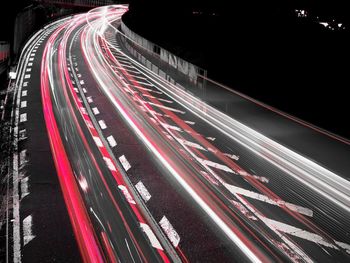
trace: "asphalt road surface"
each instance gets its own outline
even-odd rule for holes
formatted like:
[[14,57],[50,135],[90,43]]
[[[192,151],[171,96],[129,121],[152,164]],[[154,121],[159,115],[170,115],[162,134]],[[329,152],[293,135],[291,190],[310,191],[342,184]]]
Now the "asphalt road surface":
[[89,12],[64,19],[47,26],[31,39],[22,54],[17,73],[17,87],[14,111],[13,204],[8,251],[8,259],[12,262],[62,261],[111,262],[275,262],[349,262],[350,255],[350,182],[326,168],[272,140],[201,101],[193,95],[159,77],[128,55],[125,48],[125,37],[117,30],[122,14],[127,10],[126,6],[118,5],[93,9]]

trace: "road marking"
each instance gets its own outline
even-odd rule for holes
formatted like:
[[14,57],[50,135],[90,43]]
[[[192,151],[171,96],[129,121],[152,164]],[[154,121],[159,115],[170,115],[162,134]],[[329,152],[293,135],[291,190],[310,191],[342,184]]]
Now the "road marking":
[[93,136],[93,138],[95,142],[98,147],[103,147],[103,144],[100,138],[95,136]]
[[[28,176],[21,179],[21,199],[22,199],[29,194],[28,186],[28,182],[29,178]],[[22,177],[22,176],[23,175],[19,176]]]
[[21,122],[26,122],[27,120],[27,113],[24,113],[20,115],[20,122],[23,123]]
[[144,102],[154,106],[156,106],[156,107],[165,109],[171,111],[176,112],[181,114],[185,114],[187,112],[183,111],[173,108],[169,107],[159,104],[151,102]]
[[161,227],[175,248],[177,247],[180,241],[180,237],[172,225],[166,217],[167,216],[163,216],[159,223]]
[[265,217],[261,220],[266,224],[280,231],[285,233],[311,242],[316,243],[320,245],[338,250],[339,250],[339,246],[344,249],[345,249],[348,254],[350,254],[350,245],[342,242],[337,241],[333,240],[338,246],[325,240],[322,236],[290,225],[271,219]]
[[33,235],[32,230],[32,215],[28,215],[23,221],[23,240],[24,246],[28,244],[29,242],[35,238],[35,235]]
[[180,132],[182,132],[182,129],[179,127],[173,125],[169,125],[169,124],[163,122],[159,122],[164,128],[174,130]]
[[126,171],[128,171],[131,167],[130,163],[128,161],[125,156],[126,155],[123,155],[119,157],[119,159],[121,163],[125,170]]
[[107,140],[111,148],[112,147],[113,148],[114,147],[118,144],[117,143],[112,135],[111,135],[107,137]]
[[118,64],[122,65],[122,67],[132,68],[135,69],[135,67],[133,66],[120,63]]
[[268,196],[261,194],[232,185],[223,182],[224,187],[228,189],[232,194],[237,194],[267,203],[273,205],[281,207],[285,207],[292,211],[311,217],[313,216],[313,211],[310,209],[284,201],[280,199],[275,200],[268,197]]
[[32,76],[30,74],[26,74],[24,78],[27,79],[28,79]]
[[136,81],[138,82],[138,84],[147,86],[151,87],[155,87],[154,86],[153,84],[140,81]]
[[132,204],[136,204],[136,203],[129,192],[127,188],[123,185],[118,185],[118,188],[122,191],[128,202]]
[[221,164],[208,160],[203,159],[198,157],[197,159],[201,164],[205,166],[209,166],[223,171],[236,174],[232,169],[225,165]]
[[27,106],[27,101],[21,101],[21,106],[19,107],[23,108],[26,108]]
[[19,165],[21,166],[26,163],[26,158],[27,150],[25,149],[20,152]]
[[30,67],[34,64],[31,62],[30,62],[26,65]]
[[142,80],[146,80],[147,82],[147,78],[135,75],[128,73],[129,75],[130,76],[134,78],[141,79]]
[[185,140],[183,139],[177,138],[175,139],[181,143],[181,144],[195,148],[200,150],[207,151],[205,148],[200,145],[196,143]]
[[33,53],[29,56],[34,57],[35,55],[35,53]]
[[164,94],[162,92],[158,91],[143,87],[137,86],[135,86],[127,84],[127,85],[135,87],[138,89],[140,89],[146,91],[155,93],[160,94]]
[[143,231],[146,235],[150,241],[152,246],[157,249],[163,250],[163,249],[160,243],[155,235],[149,226],[150,225],[148,225],[144,223],[140,223],[140,226]]
[[151,195],[147,189],[141,181],[139,181],[135,186],[138,191],[145,202],[149,201],[151,197]]
[[27,95],[27,90],[23,90],[22,93],[22,97],[28,96]]
[[19,140],[23,140],[26,139],[26,129],[23,129],[19,131]]
[[142,96],[158,100],[164,102],[169,103],[173,103],[173,101],[161,98],[156,97],[148,94],[142,94]]
[[27,72],[31,72],[31,68],[27,68],[26,71]]
[[193,121],[189,121],[187,120],[184,122],[190,125],[195,125],[195,122]]
[[23,82],[23,87],[27,87],[28,86],[28,82]]
[[84,93],[87,93],[87,90],[84,88],[82,89]]
[[103,157],[103,158],[105,161],[108,167],[111,171],[117,171],[116,168],[113,163],[111,159],[107,157]]
[[87,97],[87,99],[88,103],[92,103],[93,101],[92,97],[91,96]]
[[93,107],[92,110],[94,114],[94,115],[98,115],[100,113],[97,107]]
[[102,130],[103,128],[103,130],[107,128],[107,127],[104,120],[99,120],[98,122],[101,128]]
[[84,80],[80,80],[80,84],[83,85],[85,84]]
[[29,58],[29,61],[33,61],[35,59],[33,58]]
[[239,156],[232,154],[224,153],[224,155],[236,161],[238,161],[239,160]]

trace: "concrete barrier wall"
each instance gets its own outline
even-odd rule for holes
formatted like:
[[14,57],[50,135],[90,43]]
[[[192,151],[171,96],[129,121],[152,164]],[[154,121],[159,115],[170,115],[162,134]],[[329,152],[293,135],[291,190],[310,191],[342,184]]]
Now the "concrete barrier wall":
[[132,54],[137,57],[142,63],[144,59],[140,53],[138,56],[136,50],[131,46],[136,45],[140,47],[153,55],[153,57],[156,57],[162,61],[170,65],[177,70],[188,77],[191,82],[197,84],[198,80],[198,76],[206,76],[206,71],[203,69],[175,55],[163,48],[157,45],[137,34],[131,30],[125,25],[122,20],[121,27],[121,31],[132,41],[128,41],[127,47]]

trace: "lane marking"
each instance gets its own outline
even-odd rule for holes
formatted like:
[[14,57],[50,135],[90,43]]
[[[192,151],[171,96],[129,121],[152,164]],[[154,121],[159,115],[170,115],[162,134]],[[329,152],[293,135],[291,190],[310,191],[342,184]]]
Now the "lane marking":
[[31,68],[27,68],[26,71],[27,72],[31,72]]
[[111,148],[112,147],[113,148],[114,147],[118,144],[117,143],[112,135],[111,135],[107,137],[107,140]]
[[117,171],[116,168],[113,163],[111,159],[107,157],[103,157],[103,159],[104,159],[106,163],[108,168],[112,171],[116,172]]
[[119,157],[119,159],[121,163],[125,170],[126,171],[128,171],[131,167],[130,163],[128,161],[125,156],[126,155],[123,155]]
[[140,223],[140,226],[143,231],[146,235],[150,241],[152,246],[157,249],[162,250],[164,250],[163,249],[160,243],[155,235],[149,226],[150,225],[148,225],[144,223]]
[[228,189],[232,194],[238,194],[257,200],[273,205],[281,207],[287,207],[289,210],[294,211],[307,216],[312,217],[314,212],[310,209],[297,205],[284,201],[280,199],[276,200],[272,199],[265,195],[261,194],[232,185],[223,182],[224,187]]
[[[21,184],[21,198],[22,200],[25,196],[29,195],[29,191],[28,188],[29,190],[28,184],[29,178],[28,176],[21,179],[21,181],[20,186]],[[21,177],[24,175],[19,176]]]
[[35,235],[33,235],[32,230],[32,215],[28,215],[23,221],[23,242],[25,247],[29,242],[35,238]]
[[28,121],[27,120],[27,113],[24,113],[20,115],[20,123]]
[[181,144],[195,148],[200,150],[207,151],[205,148],[198,144],[193,142],[178,138],[175,139],[181,143]]
[[28,96],[27,95],[27,90],[23,90],[22,93],[22,97]]
[[88,103],[92,103],[93,101],[92,97],[91,96],[87,97],[87,99]]
[[27,87],[28,86],[28,82],[23,82],[23,87]]
[[26,74],[24,78],[27,79],[28,79],[32,76],[30,74]]
[[94,115],[98,115],[100,113],[97,107],[93,107],[92,110],[94,114]]
[[151,197],[151,195],[147,189],[141,181],[139,181],[135,186],[138,191],[145,202],[149,201]]
[[101,127],[102,130],[106,129],[107,127],[104,120],[99,120],[98,122],[100,127]]
[[34,61],[34,58],[29,58],[29,61]]
[[95,142],[98,147],[103,147],[103,144],[100,138],[95,136],[93,136],[93,138]]
[[83,90],[83,93],[87,93],[87,91],[84,87],[82,90]]
[[159,223],[161,227],[175,248],[177,247],[180,241],[180,237],[172,225],[166,217],[167,216],[163,216]]
[[173,108],[169,107],[159,104],[151,102],[144,102],[149,104],[150,104],[150,105],[158,107],[158,108],[162,108],[170,111],[176,112],[181,114],[185,114],[187,112],[183,111]]
[[31,62],[30,62],[26,65],[30,67],[34,64]]
[[122,191],[128,202],[135,205],[136,203],[129,192],[127,188],[123,185],[118,185],[118,188]]
[[22,108],[26,108],[27,106],[27,101],[21,101],[21,103],[20,107]]

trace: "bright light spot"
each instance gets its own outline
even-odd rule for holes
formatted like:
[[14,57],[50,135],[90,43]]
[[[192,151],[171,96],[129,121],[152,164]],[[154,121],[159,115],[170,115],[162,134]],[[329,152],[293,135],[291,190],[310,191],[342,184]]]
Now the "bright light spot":
[[9,78],[12,79],[16,79],[16,72],[10,71],[9,74]]

